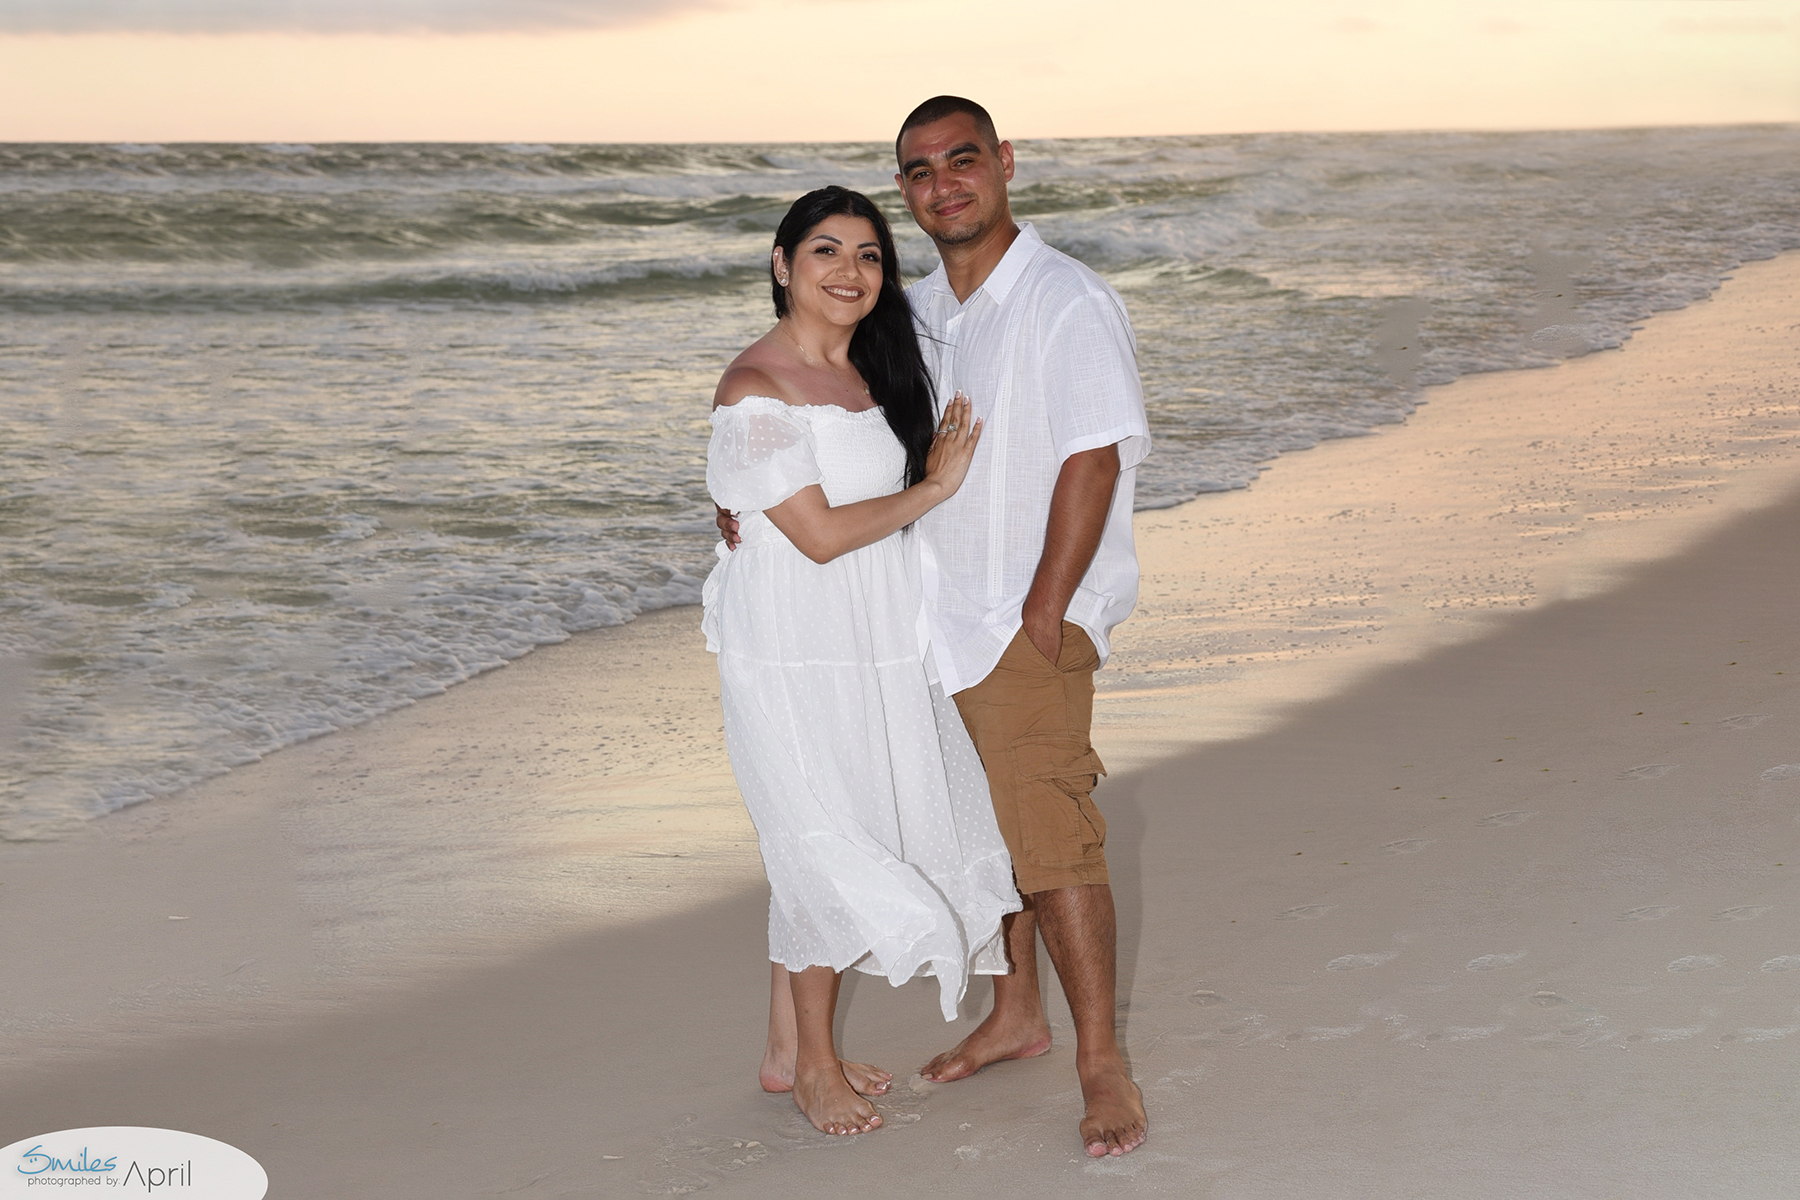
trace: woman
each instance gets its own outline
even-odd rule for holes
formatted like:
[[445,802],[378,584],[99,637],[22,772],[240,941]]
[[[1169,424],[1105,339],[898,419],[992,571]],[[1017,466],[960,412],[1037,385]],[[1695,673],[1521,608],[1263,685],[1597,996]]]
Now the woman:
[[739,542],[707,579],[703,623],[719,664],[727,750],[758,836],[770,884],[771,1014],[761,1082],[769,1091],[787,1090],[815,1128],[834,1135],[867,1132],[881,1120],[862,1093],[881,1094],[891,1075],[838,1057],[831,1029],[841,971],[851,966],[899,984],[918,974],[937,975],[943,1016],[953,1020],[970,973],[1005,973],[1000,917],[1020,907],[980,764],[955,708],[925,676],[917,634],[920,600],[916,551],[903,530],[959,487],[981,434],[961,396],[952,401],[939,424],[886,220],[865,196],[834,186],[803,195],[780,224],[771,258],[775,327],[733,361],[716,389],[706,478],[716,503],[739,514]]

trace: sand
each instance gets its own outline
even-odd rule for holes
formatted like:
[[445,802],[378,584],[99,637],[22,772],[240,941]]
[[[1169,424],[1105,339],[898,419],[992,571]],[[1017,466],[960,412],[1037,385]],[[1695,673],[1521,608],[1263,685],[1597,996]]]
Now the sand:
[[1153,1120],[1147,1146],[1121,1161],[1082,1161],[1068,1028],[1051,1054],[941,1087],[903,1076],[980,1015],[984,988],[951,1028],[935,1017],[935,987],[854,980],[841,1026],[846,1049],[901,1073],[878,1133],[842,1142],[812,1134],[786,1100],[755,1089],[766,982],[759,864],[718,743],[716,687],[689,609],[571,640],[369,725],[298,747],[60,842],[0,846],[5,1025],[0,1026],[0,1143],[66,1126],[141,1124],[186,1128],[242,1146],[269,1169],[273,1196],[831,1195],[871,1184],[902,1195],[1509,1196],[1788,1196],[1800,1187],[1788,1140],[1800,1043],[1800,621],[1800,255],[1745,267],[1711,301],[1654,318],[1626,347],[1547,370],[1474,377],[1437,390],[1407,424],[1281,459],[1252,488],[1138,516],[1146,593],[1105,676],[1096,739],[1113,772],[1101,789],[1121,914],[1122,1029]]

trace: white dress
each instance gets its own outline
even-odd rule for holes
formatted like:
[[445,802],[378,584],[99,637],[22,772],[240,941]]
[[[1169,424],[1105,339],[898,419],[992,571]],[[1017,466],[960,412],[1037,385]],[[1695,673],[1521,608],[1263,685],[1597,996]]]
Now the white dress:
[[819,965],[886,976],[895,986],[919,974],[937,976],[944,1019],[953,1020],[971,973],[1006,973],[1000,918],[1020,906],[979,758],[955,707],[925,676],[917,635],[921,601],[916,549],[904,531],[820,565],[805,557],[762,513],[813,483],[837,506],[899,491],[904,482],[905,455],[879,408],[854,413],[835,406],[796,406],[756,395],[714,410],[706,476],[715,502],[739,514],[741,542],[735,551],[724,550],[705,584],[703,625],[709,649],[718,654],[725,737],[734,772],[757,833],[770,886],[769,957],[793,970]]

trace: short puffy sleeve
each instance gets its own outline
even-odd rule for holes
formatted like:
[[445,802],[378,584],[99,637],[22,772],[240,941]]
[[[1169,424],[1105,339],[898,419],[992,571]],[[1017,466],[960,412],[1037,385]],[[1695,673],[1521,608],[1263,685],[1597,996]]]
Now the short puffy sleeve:
[[716,407],[711,414],[713,430],[708,448],[706,480],[709,492],[718,505],[732,512],[758,511],[776,506],[807,486],[823,482],[815,457],[811,427],[805,417],[780,401],[751,395],[733,405]]

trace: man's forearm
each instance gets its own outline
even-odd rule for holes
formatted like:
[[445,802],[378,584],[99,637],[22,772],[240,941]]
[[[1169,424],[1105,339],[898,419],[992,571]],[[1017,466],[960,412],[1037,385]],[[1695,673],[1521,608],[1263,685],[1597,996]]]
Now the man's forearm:
[[1096,554],[1121,468],[1116,444],[1071,455],[1063,464],[1053,492],[1043,551],[1021,614],[1026,634],[1053,664],[1061,649],[1061,625],[1070,601]]

